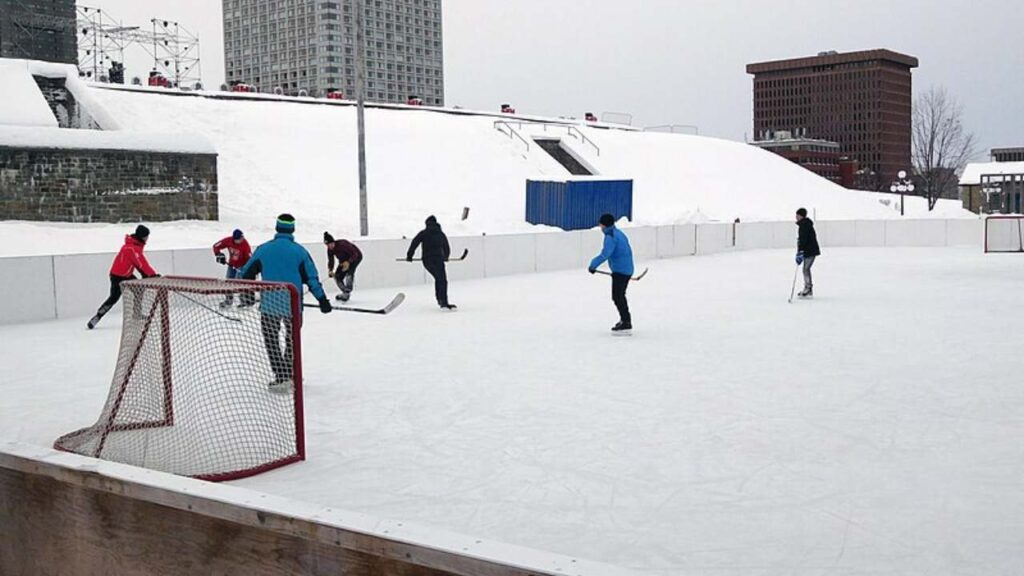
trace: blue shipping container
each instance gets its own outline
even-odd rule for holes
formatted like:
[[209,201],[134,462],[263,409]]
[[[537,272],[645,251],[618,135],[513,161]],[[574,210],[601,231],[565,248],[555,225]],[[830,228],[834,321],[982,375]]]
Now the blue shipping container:
[[528,223],[555,226],[567,231],[589,229],[596,226],[601,215],[605,213],[612,213],[617,220],[625,216],[632,222],[632,202],[633,180],[600,181],[596,180],[558,182],[548,181],[527,181],[526,190],[526,219]]

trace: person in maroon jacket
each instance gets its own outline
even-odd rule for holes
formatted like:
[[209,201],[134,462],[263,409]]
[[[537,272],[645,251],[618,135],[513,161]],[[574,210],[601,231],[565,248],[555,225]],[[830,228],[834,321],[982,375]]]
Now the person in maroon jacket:
[[145,278],[159,276],[146,259],[143,251],[150,232],[146,226],[139,224],[133,234],[126,236],[124,244],[116,256],[109,271],[110,285],[110,294],[87,325],[90,330],[94,328],[102,318],[118,301],[122,295],[121,284],[125,281],[135,279],[136,270]]
[[[359,248],[345,239],[337,240],[328,232],[324,232],[324,242],[327,248],[328,262],[328,272],[330,277],[334,278],[337,285],[342,292],[335,298],[342,301],[348,301],[354,288],[354,279],[356,271],[363,257]],[[335,272],[335,258],[338,262],[338,268]]]
[[[213,252],[218,263],[227,266],[226,279],[240,278],[240,271],[251,258],[252,250],[243,233],[240,229],[235,229],[231,236],[222,239],[213,245]],[[233,301],[233,294],[228,294],[220,305],[222,309],[231,305]],[[223,254],[226,249],[227,255]]]

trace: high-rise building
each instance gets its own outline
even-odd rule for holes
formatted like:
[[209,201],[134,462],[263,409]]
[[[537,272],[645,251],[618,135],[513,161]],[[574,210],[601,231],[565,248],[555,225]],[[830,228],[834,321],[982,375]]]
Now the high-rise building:
[[76,8],[74,0],[0,0],[0,57],[38,60],[65,63],[77,63],[77,41]]
[[919,65],[915,57],[881,49],[847,53],[825,52],[813,57],[749,64],[746,71],[754,76],[753,101],[753,127],[756,140],[770,140],[776,131],[785,131],[808,138],[829,140],[840,144],[842,154],[859,163],[858,184],[876,189],[887,189],[899,171],[911,169],[912,99],[911,69]]
[[[303,91],[314,97],[335,91],[354,97],[356,76],[355,23],[355,0],[223,0],[226,78],[228,82],[249,84],[262,92],[274,92],[278,87],[286,94],[296,95]],[[442,13],[441,0],[363,0],[364,8],[367,101],[405,103],[412,97],[420,98],[427,105],[440,106],[444,104]]]

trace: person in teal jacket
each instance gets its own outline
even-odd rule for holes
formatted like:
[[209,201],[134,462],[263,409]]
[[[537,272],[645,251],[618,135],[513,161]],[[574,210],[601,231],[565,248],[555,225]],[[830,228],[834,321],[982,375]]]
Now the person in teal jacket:
[[599,266],[607,261],[612,273],[612,299],[620,315],[620,321],[611,329],[616,332],[632,330],[632,323],[626,295],[626,290],[634,272],[634,265],[632,252],[627,235],[615,226],[615,218],[610,214],[603,214],[600,218],[599,223],[604,236],[604,240],[602,252],[592,260],[589,266],[589,273],[594,274]]
[[[240,271],[240,276],[247,280],[253,280],[259,275],[265,282],[285,282],[293,284],[301,295],[306,284],[319,303],[321,312],[330,313],[333,309],[320,282],[316,268],[308,251],[294,240],[295,220],[289,213],[278,216],[274,239],[258,247],[248,262]],[[293,317],[289,293],[282,292],[268,292],[261,295],[260,305],[262,333],[275,380],[270,386],[272,390],[289,390],[293,382],[293,330],[296,326],[301,327],[301,307],[298,318]],[[283,327],[285,335],[285,349],[281,349],[281,331]],[[243,300],[243,304],[253,305],[251,294],[248,300]]]

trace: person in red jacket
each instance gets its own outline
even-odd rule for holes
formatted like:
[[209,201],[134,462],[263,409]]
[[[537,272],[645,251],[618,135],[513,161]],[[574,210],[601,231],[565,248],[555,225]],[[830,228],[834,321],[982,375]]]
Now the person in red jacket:
[[[235,229],[231,236],[222,239],[213,245],[213,252],[218,263],[227,266],[226,279],[240,278],[240,271],[251,258],[252,250],[243,233],[240,229]],[[233,301],[233,294],[228,294],[219,306],[223,308],[231,305]],[[227,251],[227,256],[222,252]]]
[[[355,273],[362,260],[363,256],[359,248],[352,243],[344,239],[336,240],[330,233],[324,231],[324,242],[327,248],[329,277],[333,277],[341,293],[336,296],[336,300],[348,301],[353,290]],[[338,268],[335,272],[335,258],[338,262]]]
[[135,279],[136,270],[145,278],[159,276],[145,258],[143,251],[150,232],[146,226],[139,224],[133,234],[126,236],[124,244],[116,256],[110,269],[109,274],[111,284],[109,297],[102,304],[95,315],[88,323],[88,329],[93,329],[107,312],[116,304],[122,295],[121,284],[125,281]]

